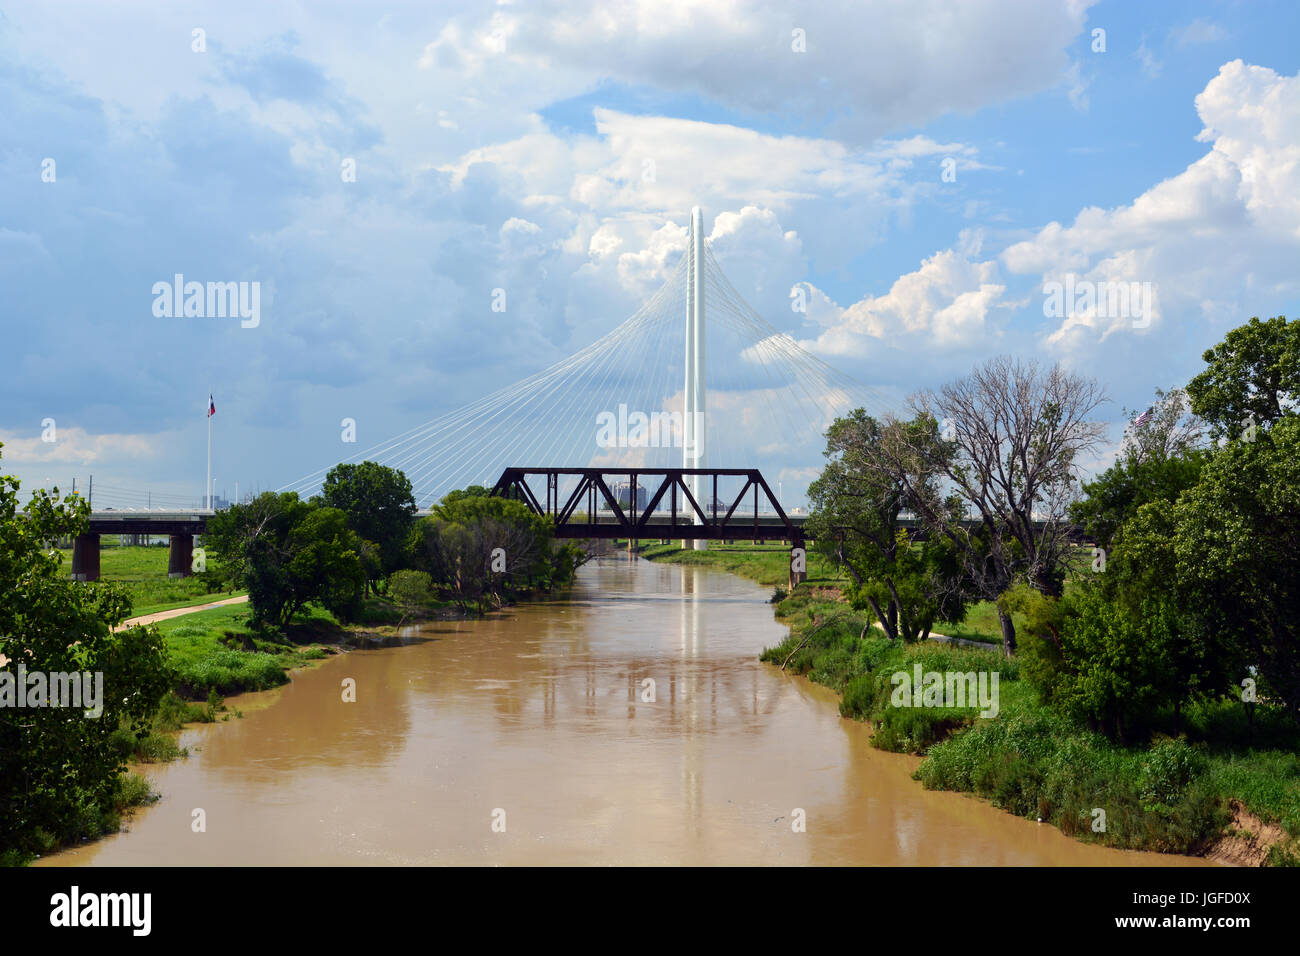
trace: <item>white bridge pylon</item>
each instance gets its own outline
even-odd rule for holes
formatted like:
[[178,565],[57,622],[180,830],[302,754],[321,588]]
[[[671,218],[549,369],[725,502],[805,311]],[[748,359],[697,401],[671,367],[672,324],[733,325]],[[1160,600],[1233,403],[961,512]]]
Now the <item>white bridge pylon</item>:
[[[491,487],[506,467],[760,468],[774,489],[782,481],[795,502],[822,467],[825,429],[835,418],[859,406],[876,415],[888,405],[875,389],[858,383],[800,347],[793,337],[762,319],[725,277],[704,234],[703,217],[698,207],[691,211],[689,242],[662,286],[631,316],[607,334],[559,362],[347,458],[347,463],[371,460],[405,471],[421,508],[430,507],[450,491],[476,484]],[[331,463],[278,489],[308,495],[318,491]],[[707,512],[712,491],[696,480],[691,493]],[[719,487],[718,498],[740,491]]]
[[[707,406],[706,402],[704,244],[702,211],[698,205],[692,208],[690,233],[685,345],[685,359],[683,468],[707,468]],[[702,476],[693,476],[691,492],[697,502],[705,499],[702,493]],[[693,545],[696,550],[707,550],[708,540],[694,540]],[[695,514],[694,523],[699,524],[702,520],[699,514]]]

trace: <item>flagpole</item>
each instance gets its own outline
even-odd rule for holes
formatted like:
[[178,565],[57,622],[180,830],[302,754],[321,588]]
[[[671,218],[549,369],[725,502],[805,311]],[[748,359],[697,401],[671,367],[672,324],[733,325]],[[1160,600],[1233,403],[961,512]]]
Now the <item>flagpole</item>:
[[206,411],[208,430],[207,461],[207,473],[205,487],[205,499],[207,503],[207,510],[211,510],[211,482],[212,426],[211,422],[212,418],[211,410],[212,404],[212,397],[210,392],[210,402],[209,407]]

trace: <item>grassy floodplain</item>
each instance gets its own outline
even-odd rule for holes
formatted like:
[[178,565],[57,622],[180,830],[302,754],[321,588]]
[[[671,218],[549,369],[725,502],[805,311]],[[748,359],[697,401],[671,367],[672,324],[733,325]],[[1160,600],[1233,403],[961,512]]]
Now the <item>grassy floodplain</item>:
[[[820,555],[809,553],[808,581],[788,594],[788,548],[777,544],[712,545],[708,551],[685,550],[675,541],[640,548],[643,558],[724,569],[774,588],[775,615],[792,628],[786,640],[764,652],[761,659],[838,691],[842,716],[872,723],[876,748],[924,756],[914,776],[924,787],[974,793],[1007,812],[1052,824],[1077,839],[1116,847],[1198,855],[1241,865],[1300,865],[1300,733],[1280,707],[1260,706],[1252,724],[1241,705],[1230,701],[1195,703],[1182,714],[1182,733],[1174,735],[1174,714],[1157,714],[1151,739],[1143,746],[1120,746],[1041,702],[1034,687],[1020,678],[1017,661],[1003,657],[995,607],[988,602],[973,607],[964,622],[935,624],[935,633],[986,641],[995,646],[985,650],[927,641],[902,646],[887,639],[869,614],[852,609],[839,593],[846,580]],[[925,671],[999,672],[999,709],[995,717],[981,718],[977,708],[891,707],[891,674],[911,671],[919,663]]]
[[[135,615],[141,615],[214,601],[242,593],[241,591],[213,592],[211,586],[200,576],[168,579],[168,548],[166,543],[143,546],[118,545],[118,535],[101,535],[100,556],[102,581],[118,584],[125,588],[133,601]],[[71,568],[72,550],[61,550],[64,567]]]

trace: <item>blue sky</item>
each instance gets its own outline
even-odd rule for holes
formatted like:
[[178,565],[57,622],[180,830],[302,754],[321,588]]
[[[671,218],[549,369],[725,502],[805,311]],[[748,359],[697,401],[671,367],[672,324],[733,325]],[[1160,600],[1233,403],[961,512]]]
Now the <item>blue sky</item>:
[[[662,282],[681,254],[690,205],[703,205],[714,251],[737,289],[773,325],[899,406],[912,389],[937,386],[999,352],[1066,364],[1106,385],[1116,440],[1122,413],[1196,373],[1201,352],[1250,315],[1297,314],[1300,282],[1300,84],[1295,3],[941,2],[736,4],[577,1],[527,4],[92,4],[0,5],[0,430],[4,469],[31,485],[78,482],[198,497],[203,487],[206,395],[215,392],[218,489],[276,488],[357,450],[339,443],[341,418],[354,418],[364,448],[546,367],[614,328]],[[1150,282],[1159,292],[1154,317],[1145,327],[1097,313],[1045,318],[1042,286],[1069,273],[1088,281]],[[260,283],[261,321],[154,316],[152,286],[178,272],[193,280]],[[810,475],[820,443],[813,429],[775,470],[793,487]],[[788,291],[799,282],[813,294],[807,315],[790,312]],[[507,312],[488,308],[492,289],[508,290]],[[43,420],[53,418],[58,441],[41,441]],[[944,159],[956,159],[955,182],[941,178]],[[347,159],[356,160],[356,182],[339,176]]]

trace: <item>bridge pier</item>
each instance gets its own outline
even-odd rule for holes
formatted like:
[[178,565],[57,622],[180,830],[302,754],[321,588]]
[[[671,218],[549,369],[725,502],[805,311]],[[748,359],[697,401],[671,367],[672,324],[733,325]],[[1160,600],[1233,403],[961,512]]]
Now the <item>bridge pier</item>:
[[96,533],[86,533],[77,536],[73,542],[73,548],[71,574],[71,579],[75,581],[94,581],[100,579],[100,535]]
[[168,564],[168,578],[184,578],[192,575],[192,564],[193,534],[172,534],[170,538]]

